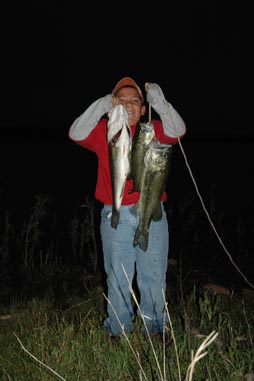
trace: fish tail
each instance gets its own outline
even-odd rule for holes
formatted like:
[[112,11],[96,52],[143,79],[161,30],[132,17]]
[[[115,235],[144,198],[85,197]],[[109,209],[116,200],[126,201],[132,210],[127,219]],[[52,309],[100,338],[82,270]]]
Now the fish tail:
[[148,243],[149,233],[147,229],[140,227],[138,227],[135,234],[133,242],[133,246],[135,247],[135,246],[139,245],[140,248],[144,251],[146,251],[148,247]]
[[113,208],[112,212],[111,221],[111,227],[115,229],[117,229],[118,224],[120,219],[120,212]]

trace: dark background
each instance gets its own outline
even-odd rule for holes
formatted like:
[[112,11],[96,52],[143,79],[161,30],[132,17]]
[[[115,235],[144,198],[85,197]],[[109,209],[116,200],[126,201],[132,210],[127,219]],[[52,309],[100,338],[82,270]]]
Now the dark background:
[[[161,87],[167,100],[171,102],[185,120],[188,132],[181,144],[201,195],[207,203],[214,184],[219,200],[218,207],[222,209],[227,220],[237,224],[242,219],[247,229],[253,231],[253,145],[254,141],[251,100],[253,72],[252,57],[252,41],[248,19],[250,11],[244,3],[234,5],[230,2],[199,1],[188,3],[181,2],[157,3],[153,5],[143,4],[123,3],[105,3],[86,6],[71,2],[67,3],[50,0],[16,5],[2,13],[3,25],[2,37],[1,82],[2,104],[0,118],[1,133],[0,138],[1,179],[2,189],[7,192],[6,203],[17,210],[20,217],[32,205],[34,194],[42,192],[50,194],[67,220],[83,201],[86,196],[93,197],[96,180],[97,161],[94,155],[76,145],[68,139],[68,130],[72,122],[95,100],[111,92],[116,82],[123,76],[132,76],[143,89],[145,82],[157,82]],[[170,200],[180,202],[196,191],[180,147],[177,146],[168,191]]]

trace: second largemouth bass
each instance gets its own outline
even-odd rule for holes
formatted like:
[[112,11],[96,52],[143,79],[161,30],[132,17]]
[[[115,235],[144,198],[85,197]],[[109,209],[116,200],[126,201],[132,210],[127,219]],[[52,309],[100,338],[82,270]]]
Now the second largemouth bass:
[[140,191],[142,175],[144,170],[144,159],[145,155],[150,143],[155,135],[154,128],[151,123],[140,123],[137,127],[137,129],[133,140],[131,158],[131,171],[130,176],[133,180],[133,192]]
[[140,190],[140,197],[138,203],[134,206],[132,210],[134,214],[138,213],[139,217],[139,224],[136,230],[133,242],[133,246],[139,245],[142,250],[146,251],[148,247],[150,220],[158,221],[162,218],[161,199],[162,194],[165,189],[171,164],[172,158],[173,146],[170,144],[162,144],[157,139],[153,139],[148,148],[144,158],[144,166]]

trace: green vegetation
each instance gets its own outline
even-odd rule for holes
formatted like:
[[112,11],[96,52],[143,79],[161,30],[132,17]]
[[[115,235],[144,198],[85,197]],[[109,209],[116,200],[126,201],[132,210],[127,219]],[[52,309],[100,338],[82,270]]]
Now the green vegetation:
[[[134,332],[122,337],[117,347],[109,343],[107,333],[101,324],[105,316],[104,278],[98,234],[98,209],[95,203],[87,199],[82,207],[82,213],[75,212],[65,227],[59,221],[54,210],[52,200],[39,194],[25,219],[17,221],[11,212],[2,206],[0,245],[0,381],[47,381],[51,380],[110,381],[120,380],[199,381],[254,381],[254,291],[242,281],[235,288],[229,271],[218,285],[218,274],[223,270],[212,265],[209,253],[216,249],[216,243],[208,228],[206,239],[202,238],[205,230],[200,211],[189,199],[182,203],[177,210],[178,222],[169,208],[169,218],[179,224],[171,230],[173,235],[172,254],[169,259],[168,282],[165,309],[170,321],[165,333],[172,338],[170,345],[165,349],[161,343],[148,340],[140,332],[141,319],[137,318]],[[241,263],[244,270],[251,264],[246,255],[247,237],[242,226],[235,238],[238,247],[237,257],[247,259]],[[195,259],[196,252],[205,253],[204,261]],[[215,213],[213,219],[222,225],[222,216]],[[183,238],[174,238],[174,229],[178,230]],[[139,308],[135,300],[135,285],[132,302]]]
[[[165,380],[179,380],[179,372],[183,380],[193,355],[211,332],[215,331],[219,334],[206,350],[207,354],[196,363],[193,380],[211,380],[226,381],[253,380],[254,358],[253,340],[254,336],[253,294],[251,301],[242,296],[236,297],[231,300],[223,295],[212,296],[207,294],[197,295],[195,291],[186,297],[185,311],[189,320],[187,331],[183,326],[183,306],[179,304],[168,306],[173,330],[169,329],[175,340],[176,348],[173,342],[165,349],[165,357],[161,343],[154,343],[155,356],[149,341],[140,334],[140,322],[137,320],[135,331],[128,336],[131,348],[124,335],[117,347],[109,344],[107,334],[101,324],[104,317],[102,289],[98,288],[84,300],[77,298],[66,300],[65,308],[61,308],[50,299],[33,299],[27,302],[16,302],[2,311],[0,326],[0,380],[13,380],[17,381],[62,379],[69,380]],[[133,351],[133,349],[142,367],[142,372]],[[177,364],[177,355],[179,360],[179,370]]]

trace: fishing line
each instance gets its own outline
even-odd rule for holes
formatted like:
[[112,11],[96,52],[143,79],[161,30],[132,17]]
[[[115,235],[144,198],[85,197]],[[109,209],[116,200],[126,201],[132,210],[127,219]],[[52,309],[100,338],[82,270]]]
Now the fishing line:
[[152,112],[151,108],[151,104],[149,102],[149,118],[148,121],[150,125],[151,123],[151,116]]
[[[187,157],[185,153],[179,138],[176,133],[176,135],[182,153],[191,178],[193,182],[195,189],[200,200],[201,204],[208,219],[217,238],[230,260],[232,264],[240,274],[248,285],[252,287],[254,290],[254,286],[247,278],[242,272],[235,262],[234,262],[232,257],[224,244],[215,227],[210,217],[198,188],[190,167],[188,163]],[[171,120],[173,126],[176,132],[176,127],[172,116],[168,107],[168,114]],[[149,115],[151,106],[149,102]]]

